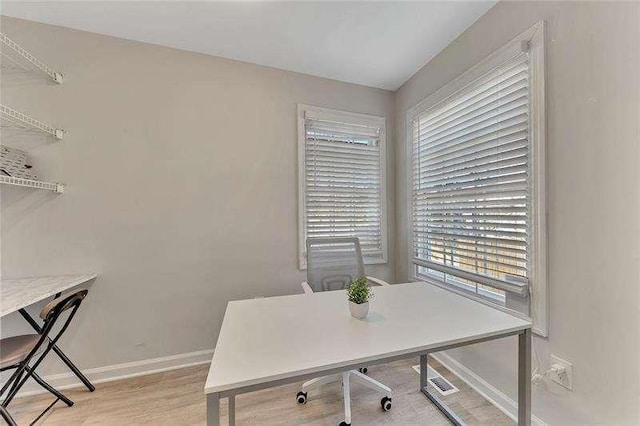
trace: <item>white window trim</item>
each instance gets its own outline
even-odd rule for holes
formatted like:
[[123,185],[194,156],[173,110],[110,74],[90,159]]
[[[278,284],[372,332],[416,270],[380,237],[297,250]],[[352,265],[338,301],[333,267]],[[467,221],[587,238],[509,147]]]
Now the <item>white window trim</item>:
[[299,270],[306,270],[306,260],[305,256],[306,244],[305,238],[306,220],[305,185],[305,144],[306,140],[305,125],[305,114],[308,112],[319,118],[380,127],[380,168],[381,202],[381,233],[382,257],[374,259],[364,256],[364,264],[386,264],[388,260],[387,221],[387,161],[386,134],[385,117],[344,111],[302,104],[297,104],[298,145],[298,242]]
[[[547,233],[546,188],[546,140],[545,101],[545,26],[542,20],[449,83],[444,86],[407,111],[405,129],[407,186],[406,215],[408,226],[408,238],[409,254],[413,252],[412,208],[413,198],[412,186],[413,182],[412,153],[412,121],[417,115],[441,102],[446,100],[468,84],[475,80],[526,47],[529,51],[532,70],[531,91],[531,117],[530,121],[532,186],[533,184],[531,224],[532,267],[530,280],[531,284],[531,319],[533,323],[533,332],[544,337],[548,337]],[[437,283],[442,287],[475,300],[481,300],[485,303],[491,303],[469,293],[457,290],[444,283]],[[418,281],[424,281],[414,275],[413,256],[409,255],[407,265],[410,279]],[[495,304],[491,305],[513,313],[510,309]]]

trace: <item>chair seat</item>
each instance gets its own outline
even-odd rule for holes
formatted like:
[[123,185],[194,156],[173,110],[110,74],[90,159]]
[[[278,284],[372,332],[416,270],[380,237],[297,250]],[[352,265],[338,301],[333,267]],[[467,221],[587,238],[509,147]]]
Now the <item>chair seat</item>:
[[[24,360],[33,348],[35,347],[41,336],[38,334],[29,334],[10,337],[0,340],[0,368],[3,369],[17,364]],[[45,343],[38,348],[37,354],[41,354],[45,349],[46,347]]]

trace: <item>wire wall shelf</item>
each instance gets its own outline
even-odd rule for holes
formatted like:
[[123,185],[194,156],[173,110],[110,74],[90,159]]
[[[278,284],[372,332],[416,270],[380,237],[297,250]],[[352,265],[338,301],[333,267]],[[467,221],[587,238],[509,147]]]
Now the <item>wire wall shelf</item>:
[[0,32],[0,46],[1,46],[4,59],[10,61],[20,68],[26,69],[27,67],[34,68],[50,77],[56,84],[62,84],[64,77],[62,73],[54,70],[4,34]]
[[13,177],[9,176],[0,176],[0,184],[6,184],[11,185],[45,190],[49,190],[59,194],[63,193],[64,189],[64,184],[60,183],[26,179]]
[[[55,193],[60,194],[64,192],[64,183],[41,181],[35,174],[27,172],[31,167],[27,165],[26,153],[19,150],[4,147],[3,156],[3,173],[0,173],[0,184],[51,191]],[[42,74],[57,84],[62,84],[64,77],[62,73],[53,69],[6,35],[0,32],[0,44],[1,66],[3,70]],[[53,126],[31,117],[8,106],[0,104],[0,118],[5,126],[23,130],[36,131],[58,140],[64,139],[65,130]],[[20,165],[23,165],[26,171],[22,174]]]
[[21,128],[40,131],[58,140],[63,139],[65,131],[62,129],[56,128],[11,108],[5,105],[0,105],[0,117],[10,123]]

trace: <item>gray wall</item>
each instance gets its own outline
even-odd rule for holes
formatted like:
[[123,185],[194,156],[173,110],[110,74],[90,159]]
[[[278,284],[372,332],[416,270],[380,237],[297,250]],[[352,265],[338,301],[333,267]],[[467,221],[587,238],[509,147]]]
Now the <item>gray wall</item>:
[[[2,102],[70,130],[61,143],[4,134],[3,143],[28,148],[43,178],[58,179],[69,184],[63,195],[2,186],[2,276],[7,277],[95,272],[101,273],[63,345],[83,369],[214,348],[227,300],[298,293],[305,274],[297,270],[297,144],[296,103],[300,103],[387,116],[389,165],[393,165],[393,93],[219,58],[3,17],[1,30],[68,75],[62,87],[22,78],[3,78]],[[19,316],[2,319],[3,335],[29,330]],[[370,274],[387,280],[393,273],[387,265],[367,268]],[[389,228],[393,230],[393,191],[389,192]],[[394,188],[390,167],[388,187]],[[394,258],[392,240],[390,258]],[[58,365],[48,371],[60,371]]]
[[[547,133],[550,326],[549,339],[535,338],[536,351],[544,368],[548,368],[549,353],[553,353],[573,363],[575,387],[572,393],[555,386],[538,385],[534,389],[534,413],[551,424],[638,424],[640,417],[638,410],[640,373],[638,353],[639,327],[639,199],[640,191],[638,171],[640,128],[640,3],[528,2],[500,2],[399,89],[396,94],[396,164],[397,262],[399,282],[407,278],[406,159],[404,126],[406,110],[542,19],[547,23]],[[496,342],[450,352],[458,361],[514,399],[516,395],[515,340],[510,342]]]

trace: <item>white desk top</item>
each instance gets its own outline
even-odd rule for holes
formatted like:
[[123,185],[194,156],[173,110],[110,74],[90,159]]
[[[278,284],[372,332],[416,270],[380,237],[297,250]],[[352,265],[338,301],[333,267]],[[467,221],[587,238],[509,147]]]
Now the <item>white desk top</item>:
[[375,288],[368,317],[363,321],[350,317],[345,291],[337,291],[228,302],[220,333],[205,386],[205,393],[212,393],[320,372],[330,369],[433,349],[449,345],[523,330],[531,327],[531,323],[503,312],[432,285],[421,283],[407,283]]
[[18,310],[53,296],[57,293],[62,292],[74,287],[85,283],[97,277],[97,274],[86,274],[82,275],[54,276],[0,280],[0,317],[18,311]]

